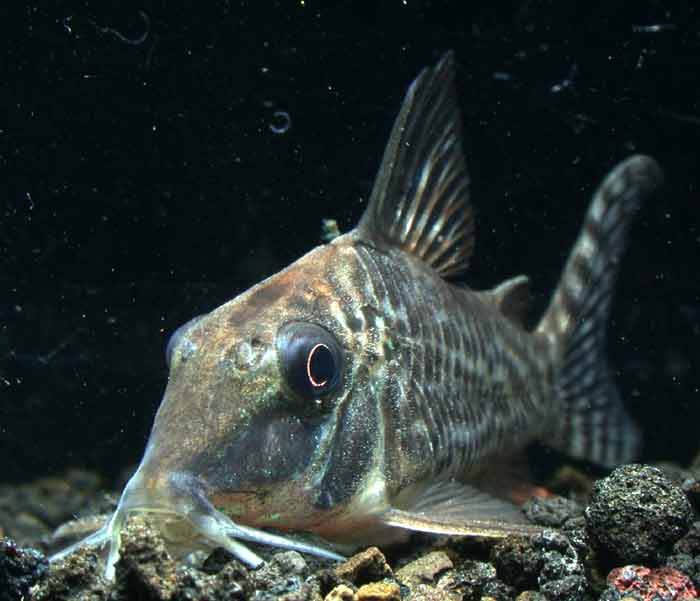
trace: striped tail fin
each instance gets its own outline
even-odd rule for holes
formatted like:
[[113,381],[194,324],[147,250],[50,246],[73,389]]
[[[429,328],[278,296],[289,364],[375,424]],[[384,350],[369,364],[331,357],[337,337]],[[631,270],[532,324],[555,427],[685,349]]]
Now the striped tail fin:
[[613,288],[630,223],[642,200],[651,194],[663,178],[656,162],[649,157],[638,155],[627,159],[612,170],[595,193],[578,239],[569,257],[559,284],[549,306],[537,328],[537,333],[547,338],[554,347],[558,360],[555,373],[555,385],[565,407],[566,421],[553,445],[572,456],[610,467],[632,460],[638,452],[641,438],[637,427],[625,411],[605,360],[605,336]]

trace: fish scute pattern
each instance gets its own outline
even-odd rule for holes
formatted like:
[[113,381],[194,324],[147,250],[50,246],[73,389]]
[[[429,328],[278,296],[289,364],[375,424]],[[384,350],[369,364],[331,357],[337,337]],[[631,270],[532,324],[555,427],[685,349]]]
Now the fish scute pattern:
[[424,267],[411,263],[411,259],[385,255],[373,248],[358,246],[358,268],[363,270],[364,293],[370,295],[366,301],[380,308],[383,326],[377,331],[395,350],[395,367],[400,373],[399,379],[407,384],[397,396],[397,384],[388,378],[382,385],[383,394],[374,399],[383,418],[385,438],[397,442],[385,445],[392,455],[386,458],[386,469],[397,484],[420,476],[454,475],[469,471],[488,455],[523,442],[523,438],[538,432],[551,417],[553,405],[547,375],[547,359],[538,356],[527,333],[517,329],[492,308],[484,305],[475,295],[446,283]]

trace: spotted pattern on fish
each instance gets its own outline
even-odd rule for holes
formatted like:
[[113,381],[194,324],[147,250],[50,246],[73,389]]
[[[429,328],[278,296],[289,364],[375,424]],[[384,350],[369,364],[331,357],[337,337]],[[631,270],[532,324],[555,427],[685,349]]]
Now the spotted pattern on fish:
[[527,293],[527,277],[517,276],[489,290],[475,291],[449,280],[466,272],[474,249],[474,224],[466,162],[460,143],[462,124],[454,83],[457,65],[450,52],[435,67],[424,69],[409,88],[392,130],[364,215],[354,230],[310,251],[287,268],[177,331],[168,347],[170,376],[141,464],[125,488],[111,521],[83,543],[110,546],[104,575],[111,579],[119,556],[120,534],[131,512],[155,517],[165,538],[174,533],[180,548],[205,542],[225,548],[251,567],[263,561],[240,541],[249,541],[339,559],[338,554],[324,545],[301,541],[289,532],[301,531],[331,542],[353,545],[386,544],[403,538],[404,529],[434,533],[491,536],[533,533],[513,503],[519,458],[528,443],[538,439],[580,458],[609,465],[634,459],[640,436],[615,390],[604,359],[604,334],[614,281],[631,218],[641,199],[650,195],[661,180],[657,164],[647,156],[630,157],[611,172],[597,192],[549,308],[533,332],[519,320]]

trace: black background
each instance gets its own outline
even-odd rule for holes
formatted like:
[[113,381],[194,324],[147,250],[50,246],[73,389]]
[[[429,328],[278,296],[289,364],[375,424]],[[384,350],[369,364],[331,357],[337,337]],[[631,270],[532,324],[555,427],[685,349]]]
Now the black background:
[[[689,460],[698,447],[699,219],[698,214],[700,20],[695,1],[519,2],[262,2],[153,2],[144,1],[15,3],[0,95],[6,122],[0,126],[0,164],[3,176],[0,217],[0,481],[22,481],[81,465],[112,475],[139,459],[166,380],[164,349],[169,333],[188,318],[209,310],[286,265],[319,242],[321,218],[335,217],[344,232],[359,219],[403,93],[422,67],[435,63],[446,49],[454,48],[460,65],[458,82],[465,123],[464,139],[478,211],[477,250],[467,282],[474,287],[488,287],[521,272],[532,276],[535,313],[546,303],[579,227],[593,187],[614,163],[635,151],[654,155],[666,170],[666,186],[635,222],[619,285],[610,333],[610,352],[627,405],[647,430],[645,457]],[[281,120],[275,111],[288,112],[291,126],[284,134],[271,131]]]

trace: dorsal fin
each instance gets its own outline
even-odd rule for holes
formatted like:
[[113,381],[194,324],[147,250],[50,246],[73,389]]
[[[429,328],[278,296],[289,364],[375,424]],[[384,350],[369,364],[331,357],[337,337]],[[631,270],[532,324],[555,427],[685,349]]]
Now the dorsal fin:
[[453,276],[467,269],[474,244],[473,229],[473,212],[469,199],[469,179],[460,142],[461,120],[454,87],[455,61],[453,53],[449,51],[435,67],[424,69],[409,88],[391,133],[366,211],[358,227],[360,238],[396,246],[428,263],[443,276]]
[[493,305],[506,317],[516,324],[521,326],[525,323],[528,309],[530,304],[530,288],[528,276],[520,275],[507,280],[492,289],[476,293],[481,297],[483,301]]

